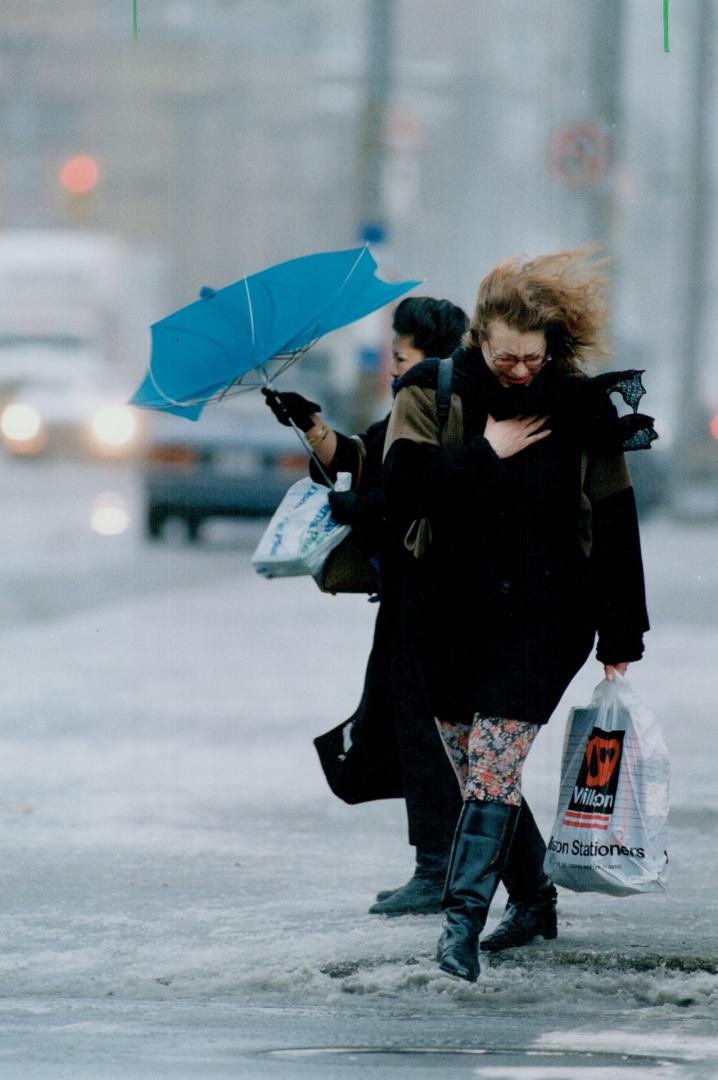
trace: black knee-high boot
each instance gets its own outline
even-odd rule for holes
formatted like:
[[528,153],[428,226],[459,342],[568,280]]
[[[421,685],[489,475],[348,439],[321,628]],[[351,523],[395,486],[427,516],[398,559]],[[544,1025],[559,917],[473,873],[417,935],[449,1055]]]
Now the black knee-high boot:
[[508,893],[508,901],[502,920],[491,934],[481,941],[481,951],[496,952],[509,948],[525,945],[539,935],[548,940],[557,937],[556,890],[543,869],[546,846],[527,803],[523,800],[502,877]]
[[445,923],[437,948],[437,959],[442,970],[471,982],[476,981],[479,973],[478,946],[479,935],[485,924],[491,901],[501,878],[520,807],[498,802],[469,800],[463,806],[454,841],[442,906],[445,913]]

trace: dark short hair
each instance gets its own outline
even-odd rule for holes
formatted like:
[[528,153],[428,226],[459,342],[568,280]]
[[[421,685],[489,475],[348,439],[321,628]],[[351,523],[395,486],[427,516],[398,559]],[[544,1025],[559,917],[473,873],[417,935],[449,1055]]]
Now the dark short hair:
[[450,355],[459,344],[469,322],[468,316],[461,308],[447,300],[440,300],[430,297],[409,297],[400,302],[393,314],[393,331],[400,336],[411,337],[415,348],[419,349],[428,357],[444,357]]

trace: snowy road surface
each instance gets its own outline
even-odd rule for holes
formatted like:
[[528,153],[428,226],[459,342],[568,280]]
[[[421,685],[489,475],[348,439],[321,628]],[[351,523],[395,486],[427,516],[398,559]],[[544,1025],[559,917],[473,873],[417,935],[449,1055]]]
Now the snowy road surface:
[[[144,544],[137,529],[138,493],[130,469],[48,468],[10,462],[0,472],[4,507],[0,780],[3,886],[0,1021],[0,1078],[59,1078],[335,1078],[454,1075],[511,1080],[715,1077],[718,1073],[718,794],[715,781],[718,530],[648,522],[644,537],[653,623],[646,660],[631,670],[631,682],[662,719],[673,758],[670,887],[666,896],[620,899],[560,892],[559,940],[488,961],[475,987],[440,975],[432,959],[440,917],[387,920],[365,914],[376,890],[405,881],[411,870],[402,806],[396,801],[349,808],[328,793],[310,739],[352,712],[359,694],[375,611],[363,598],[322,596],[309,580],[262,581],[248,564],[257,524],[218,524],[202,547]],[[570,704],[586,703],[601,671],[593,661],[576,680],[528,759],[524,786],[545,831],[553,819],[564,718]],[[121,536],[99,536],[87,525],[98,494],[111,490],[122,499],[134,521]]]

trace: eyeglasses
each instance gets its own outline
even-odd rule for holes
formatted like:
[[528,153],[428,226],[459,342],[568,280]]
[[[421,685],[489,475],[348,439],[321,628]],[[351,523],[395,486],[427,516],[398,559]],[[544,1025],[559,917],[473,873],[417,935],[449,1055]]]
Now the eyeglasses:
[[493,363],[501,370],[510,370],[520,363],[523,362],[529,370],[537,370],[551,359],[549,353],[539,354],[529,354],[521,356],[497,353],[489,348],[489,354]]

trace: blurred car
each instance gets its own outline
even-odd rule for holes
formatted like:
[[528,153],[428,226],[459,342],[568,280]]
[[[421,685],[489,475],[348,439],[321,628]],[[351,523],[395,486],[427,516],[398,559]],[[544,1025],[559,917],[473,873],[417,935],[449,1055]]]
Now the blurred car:
[[151,413],[144,460],[145,533],[151,539],[160,538],[169,519],[178,519],[184,524],[190,541],[198,540],[203,521],[211,517],[271,516],[291,483],[307,474],[308,456],[292,429],[281,427],[269,413],[258,394],[244,395],[207,408],[197,423],[169,414]]
[[30,458],[45,455],[66,455],[102,458],[125,458],[138,449],[140,434],[140,424],[136,413],[125,404],[127,393],[125,388],[114,388],[107,384],[107,374],[98,365],[77,364],[38,371],[4,382],[0,391],[0,437],[5,451],[12,455]]

